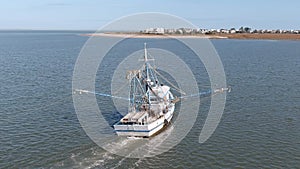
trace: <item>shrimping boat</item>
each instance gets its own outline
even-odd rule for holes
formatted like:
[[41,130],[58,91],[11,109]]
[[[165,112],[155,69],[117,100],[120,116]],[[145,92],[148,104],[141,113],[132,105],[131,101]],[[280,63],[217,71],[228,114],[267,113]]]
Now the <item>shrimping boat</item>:
[[[117,122],[113,126],[115,132],[118,136],[137,137],[150,137],[161,131],[164,127],[170,123],[174,114],[175,105],[179,100],[194,97],[207,97],[222,93],[231,91],[231,87],[226,87],[206,90],[199,93],[187,95],[179,89],[173,84],[162,76],[150,63],[153,59],[149,59],[147,49],[145,44],[144,50],[143,67],[138,70],[129,70],[126,77],[129,82],[130,89],[129,92],[129,98],[126,98],[98,92],[81,89],[75,89],[75,93],[83,94],[84,93],[93,94],[105,97],[109,97],[117,99],[124,99],[129,101],[128,113]],[[158,76],[165,80],[176,90],[185,96],[178,97],[173,95],[170,87],[160,82]]]
[[154,59],[148,59],[147,47],[145,43],[144,52],[144,64],[142,69],[138,70],[132,70],[127,72],[127,78],[130,82],[130,95],[128,113],[118,122],[113,126],[116,133],[120,136],[150,137],[161,130],[165,126],[170,122],[173,116],[175,107],[175,103],[179,101],[179,97],[174,97],[171,91],[169,86],[161,84],[158,78],[157,72],[154,68],[149,62]]

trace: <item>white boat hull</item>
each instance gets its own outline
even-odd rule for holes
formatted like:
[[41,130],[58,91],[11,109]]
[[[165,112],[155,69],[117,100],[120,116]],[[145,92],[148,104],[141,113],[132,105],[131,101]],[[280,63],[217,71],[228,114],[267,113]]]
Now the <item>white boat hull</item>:
[[145,137],[150,137],[161,130],[166,124],[170,122],[173,116],[174,111],[175,107],[175,104],[173,104],[173,106],[169,108],[168,112],[164,114],[164,115],[153,122],[149,124],[140,125],[138,124],[130,124],[132,125],[126,124],[121,124],[119,121],[118,123],[114,125],[114,129],[117,135],[120,136],[126,136]]

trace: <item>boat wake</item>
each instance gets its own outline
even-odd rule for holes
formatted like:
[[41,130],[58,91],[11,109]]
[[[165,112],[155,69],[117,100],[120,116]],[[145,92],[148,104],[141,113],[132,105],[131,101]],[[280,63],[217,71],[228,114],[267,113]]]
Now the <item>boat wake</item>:
[[[159,149],[161,148],[160,146],[165,140],[173,131],[173,126],[169,125],[165,130],[154,137],[150,138],[132,137],[123,137],[116,142],[105,145],[105,149],[109,148],[109,152],[97,146],[88,147],[86,146],[80,148],[71,153],[67,159],[61,161],[56,163],[51,167],[76,168],[85,168],[89,169],[94,168],[117,168],[125,164],[128,160],[132,166],[128,168],[137,168],[144,160],[144,158],[132,158],[142,150],[140,149],[144,149],[144,157],[149,157]],[[113,154],[123,150],[128,149],[134,150],[125,156],[120,156]]]

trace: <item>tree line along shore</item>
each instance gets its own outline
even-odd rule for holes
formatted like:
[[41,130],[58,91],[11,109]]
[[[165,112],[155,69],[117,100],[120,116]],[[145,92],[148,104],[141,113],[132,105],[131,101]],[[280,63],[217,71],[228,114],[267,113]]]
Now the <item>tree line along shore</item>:
[[300,40],[300,34],[288,34],[270,33],[266,33],[262,34],[256,33],[240,33],[232,34],[218,33],[214,35],[216,35],[228,38],[229,39],[257,39],[274,40]]
[[191,36],[207,36],[210,38],[219,38],[240,39],[262,39],[283,40],[299,40],[300,38],[300,30],[289,30],[277,29],[273,30],[265,29],[253,29],[249,27],[241,27],[238,29],[233,28],[227,29],[217,29],[185,28],[172,29],[158,28],[150,28],[143,30],[142,30],[138,33],[151,34],[158,34],[165,35],[163,34],[174,36],[174,35]]

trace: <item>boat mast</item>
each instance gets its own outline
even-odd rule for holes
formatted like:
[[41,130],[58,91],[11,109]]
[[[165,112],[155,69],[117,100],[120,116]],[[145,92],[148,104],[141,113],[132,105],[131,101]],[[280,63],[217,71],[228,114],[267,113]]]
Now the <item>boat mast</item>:
[[149,111],[150,109],[151,104],[150,99],[150,90],[149,90],[151,86],[150,87],[151,83],[151,80],[149,74],[149,68],[148,61],[146,43],[144,43],[144,58],[146,73],[146,89],[147,95],[149,106]]
[[144,59],[146,71],[146,79],[148,83],[150,80],[149,75],[148,60],[147,54],[146,43],[144,43]]

